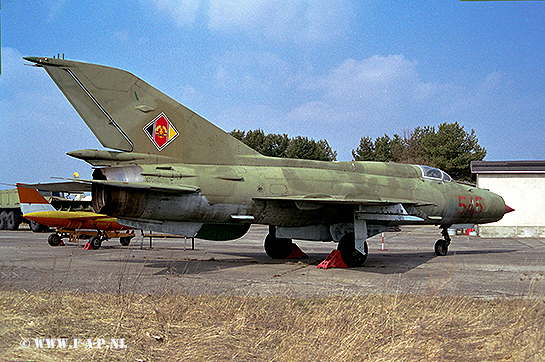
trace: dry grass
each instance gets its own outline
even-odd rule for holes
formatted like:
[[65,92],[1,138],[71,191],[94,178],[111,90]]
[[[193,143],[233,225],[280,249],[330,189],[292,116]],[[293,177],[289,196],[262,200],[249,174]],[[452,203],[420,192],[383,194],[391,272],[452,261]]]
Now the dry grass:
[[[408,295],[391,295],[314,298],[214,296],[103,294],[80,293],[0,291],[0,360],[72,361],[248,361],[504,361],[545,361],[545,300],[507,299],[481,300],[462,297],[427,297]],[[20,343],[24,337],[31,341],[35,338],[124,338],[127,349],[85,348],[21,348]]]

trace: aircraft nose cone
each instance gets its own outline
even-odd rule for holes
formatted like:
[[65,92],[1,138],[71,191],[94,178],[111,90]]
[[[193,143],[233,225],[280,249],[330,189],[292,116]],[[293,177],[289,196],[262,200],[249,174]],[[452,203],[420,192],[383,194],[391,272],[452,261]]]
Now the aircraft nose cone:
[[505,207],[505,214],[515,211],[516,210],[512,208],[507,205]]
[[500,196],[492,192],[487,190],[480,189],[478,190],[473,190],[473,193],[478,194],[483,201],[483,207],[482,211],[474,217],[480,219],[475,223],[487,223],[499,221],[511,208],[506,205],[504,199]]

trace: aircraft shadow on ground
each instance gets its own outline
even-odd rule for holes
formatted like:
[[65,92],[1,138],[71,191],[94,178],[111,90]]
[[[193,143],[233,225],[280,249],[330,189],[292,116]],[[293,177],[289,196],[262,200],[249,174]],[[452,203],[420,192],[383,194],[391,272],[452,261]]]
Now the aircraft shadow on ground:
[[[160,269],[153,275],[172,275],[176,276],[191,275],[218,271],[252,265],[297,265],[314,268],[328,256],[321,253],[308,253],[309,258],[303,259],[271,259],[265,254],[261,252],[251,253],[223,252],[214,252],[218,256],[204,259],[171,260],[165,259],[159,260],[123,259],[116,262],[138,263],[147,268]],[[500,254],[516,252],[516,249],[489,249],[485,250],[467,250],[450,252],[446,257],[438,257],[432,252],[376,252],[371,254],[363,267],[349,269],[352,271],[383,274],[401,274],[414,269],[436,258],[444,258],[445,262],[450,262],[448,257],[479,255]]]
[[450,251],[446,257],[436,256],[434,252],[379,252],[370,254],[364,267],[356,269],[368,272],[386,274],[396,274],[403,273],[416,268],[423,264],[427,263],[433,259],[444,260],[449,263],[451,257],[467,255],[483,255],[515,252],[518,250],[496,249],[490,249],[486,250],[456,251]]
[[180,276],[187,275],[194,275],[211,272],[240,267],[251,264],[262,264],[253,260],[235,259],[224,259],[218,260],[210,258],[211,259],[195,260],[137,260],[131,259],[119,260],[116,262],[143,264],[144,268],[150,268],[159,269],[158,271],[152,274],[157,276],[164,275]]

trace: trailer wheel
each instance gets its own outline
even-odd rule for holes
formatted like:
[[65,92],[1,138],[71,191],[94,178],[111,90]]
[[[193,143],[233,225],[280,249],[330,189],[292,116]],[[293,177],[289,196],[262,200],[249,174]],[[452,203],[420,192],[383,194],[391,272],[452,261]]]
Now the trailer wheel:
[[7,213],[6,229],[10,230],[17,230],[21,222],[19,215],[13,210]]
[[54,233],[48,237],[48,242],[50,246],[59,246],[62,242],[62,240],[58,234]]
[[100,236],[96,235],[92,237],[91,237],[89,242],[94,250],[96,250],[100,248],[102,243]]
[[49,231],[49,226],[44,225],[37,223],[34,221],[30,221],[29,224],[30,229],[34,232],[38,233],[39,232],[44,232]]
[[2,230],[6,229],[7,219],[7,213],[6,211],[2,211],[0,214],[0,230]]
[[119,240],[121,245],[124,246],[129,246],[132,238],[132,236],[127,236],[129,237],[120,237]]

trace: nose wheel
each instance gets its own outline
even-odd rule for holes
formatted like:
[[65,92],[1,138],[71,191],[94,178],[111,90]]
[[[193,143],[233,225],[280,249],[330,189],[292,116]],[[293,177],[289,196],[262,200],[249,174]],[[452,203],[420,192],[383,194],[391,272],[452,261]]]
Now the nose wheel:
[[438,256],[445,256],[448,252],[448,248],[451,242],[451,239],[449,234],[448,233],[448,227],[443,227],[441,233],[444,238],[444,239],[437,240],[435,244],[435,254]]

